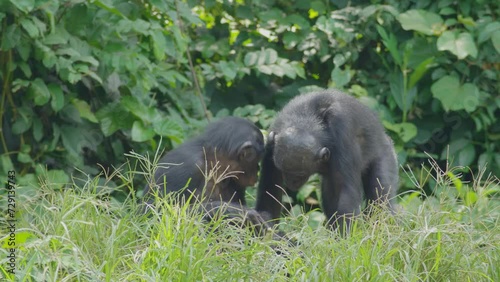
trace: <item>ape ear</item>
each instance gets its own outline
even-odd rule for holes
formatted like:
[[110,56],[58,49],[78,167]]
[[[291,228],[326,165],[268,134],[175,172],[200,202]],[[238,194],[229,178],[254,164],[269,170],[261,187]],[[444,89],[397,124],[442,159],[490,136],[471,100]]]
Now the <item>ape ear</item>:
[[325,124],[328,124],[330,117],[330,116],[332,112],[330,107],[325,107],[320,109],[319,109],[318,113],[319,113],[320,120]]
[[318,158],[323,161],[326,162],[330,159],[330,152],[328,148],[324,147],[323,148],[319,150],[318,154]]
[[246,141],[246,142],[242,144],[240,148],[238,150],[238,156],[239,160],[244,160],[249,162],[254,160],[257,156],[257,153],[251,141]]
[[275,137],[275,133],[276,132],[272,131],[268,134],[267,143],[270,144],[274,143]]

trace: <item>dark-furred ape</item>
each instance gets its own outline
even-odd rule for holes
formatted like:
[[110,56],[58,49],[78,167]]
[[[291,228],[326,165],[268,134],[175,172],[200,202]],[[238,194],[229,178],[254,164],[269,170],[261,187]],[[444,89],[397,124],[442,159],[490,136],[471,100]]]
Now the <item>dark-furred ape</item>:
[[276,223],[281,214],[283,193],[287,190],[296,191],[305,183],[312,174],[318,173],[322,176],[321,194],[323,211],[332,227],[339,228],[343,232],[348,232],[353,216],[360,214],[364,196],[370,204],[380,204],[393,209],[396,191],[398,187],[398,166],[392,140],[386,135],[377,115],[354,98],[337,90],[326,90],[297,96],[288,103],[277,116],[271,127],[262,165],[260,182],[258,189],[256,210]]
[[263,136],[259,129],[253,124],[245,119],[234,117],[226,117],[208,125],[202,134],[186,142],[177,148],[169,152],[159,160],[159,166],[154,175],[155,184],[146,186],[144,199],[147,206],[153,207],[155,196],[164,197],[167,193],[178,192],[181,203],[193,195],[193,202],[202,201],[201,209],[204,209],[205,219],[212,220],[214,216],[218,215],[230,218],[242,218],[246,224],[254,227],[258,233],[266,231],[269,227],[255,210],[246,208],[245,193],[246,187],[256,184],[259,166],[264,150]]

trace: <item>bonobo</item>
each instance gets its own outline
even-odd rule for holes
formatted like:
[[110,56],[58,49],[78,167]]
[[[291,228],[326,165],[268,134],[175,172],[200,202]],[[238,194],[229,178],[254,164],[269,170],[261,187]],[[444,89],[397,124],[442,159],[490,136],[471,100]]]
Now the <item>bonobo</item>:
[[245,193],[246,187],[256,184],[259,164],[264,152],[264,145],[262,133],[255,125],[245,119],[234,117],[227,117],[210,124],[201,135],[190,140],[168,153],[160,159],[158,168],[154,176],[155,185],[147,185],[144,198],[148,206],[152,205],[156,195],[163,198],[166,193],[179,192],[179,196],[185,200],[193,195],[194,201],[203,201],[202,207],[205,213],[205,219],[211,220],[217,214],[230,218],[242,218],[247,225],[253,226],[258,233],[264,232],[270,227],[255,210],[246,208]]
[[283,189],[296,192],[314,172],[320,174],[322,178],[321,195],[323,211],[334,229],[338,228],[343,232],[348,232],[353,216],[360,214],[364,196],[370,204],[379,204],[394,209],[394,199],[398,185],[398,168],[392,141],[386,134],[376,114],[354,98],[337,90],[326,90],[297,96],[282,109],[271,126],[263,160],[257,198],[256,210],[276,221],[281,215]]

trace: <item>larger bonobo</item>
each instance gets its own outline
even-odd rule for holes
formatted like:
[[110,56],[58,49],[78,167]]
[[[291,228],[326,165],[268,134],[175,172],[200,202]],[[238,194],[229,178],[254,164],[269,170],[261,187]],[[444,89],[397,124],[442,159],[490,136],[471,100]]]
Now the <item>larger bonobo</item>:
[[296,192],[308,179],[313,173],[319,173],[322,177],[322,208],[333,228],[340,228],[342,232],[349,230],[352,217],[360,213],[364,195],[370,204],[386,204],[390,209],[394,208],[394,199],[398,184],[398,168],[392,141],[386,134],[377,116],[368,108],[354,98],[336,90],[327,90],[298,96],[291,100],[278,115],[271,127],[263,161],[257,199],[256,210],[270,217],[275,222],[281,215],[283,188]]
[[259,213],[254,210],[246,208],[245,193],[246,187],[254,185],[257,181],[257,175],[264,150],[263,136],[259,129],[253,124],[245,119],[234,117],[227,117],[210,124],[202,134],[188,141],[177,148],[169,152],[159,160],[159,167],[154,176],[155,183],[146,186],[144,199],[147,206],[153,207],[155,196],[164,197],[166,193],[181,192],[180,196],[185,200],[192,196],[194,201],[203,201],[201,207],[205,215],[205,219],[209,220],[218,215],[230,218],[242,218],[245,224],[253,226],[259,234],[266,231],[269,227],[262,218]]

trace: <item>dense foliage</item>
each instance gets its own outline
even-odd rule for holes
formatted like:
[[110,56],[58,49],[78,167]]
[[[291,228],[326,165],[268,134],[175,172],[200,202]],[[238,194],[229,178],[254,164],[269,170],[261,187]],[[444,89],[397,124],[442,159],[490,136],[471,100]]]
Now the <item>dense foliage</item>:
[[[347,91],[377,111],[395,142],[401,165],[409,164],[417,176],[426,152],[437,159],[475,168],[484,166],[500,176],[499,70],[500,30],[498,2],[492,0],[470,1],[324,1],[209,1],[152,0],[148,1],[108,0],[9,0],[0,2],[0,78],[2,93],[0,112],[2,127],[0,154],[0,177],[5,178],[8,170],[17,170],[20,183],[28,183],[45,173],[60,186],[71,181],[69,177],[77,168],[92,174],[98,173],[97,163],[104,167],[119,166],[125,162],[124,153],[134,150],[140,154],[157,150],[160,138],[170,147],[178,144],[205,124],[207,118],[232,114],[249,117],[266,129],[277,110],[294,95],[319,88],[334,87]],[[403,187],[412,186],[406,178]]]

